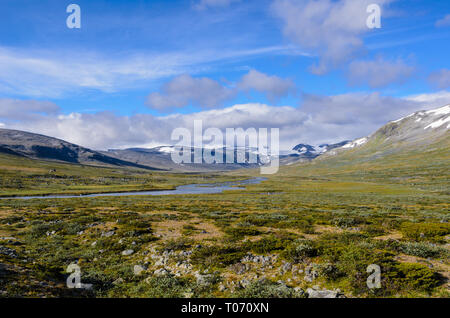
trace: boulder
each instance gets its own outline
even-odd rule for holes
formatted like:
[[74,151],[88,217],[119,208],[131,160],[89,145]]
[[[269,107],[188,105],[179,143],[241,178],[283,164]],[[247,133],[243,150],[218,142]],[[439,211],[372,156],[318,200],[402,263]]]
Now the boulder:
[[122,255],[124,256],[128,256],[134,253],[134,250],[130,249],[122,251]]

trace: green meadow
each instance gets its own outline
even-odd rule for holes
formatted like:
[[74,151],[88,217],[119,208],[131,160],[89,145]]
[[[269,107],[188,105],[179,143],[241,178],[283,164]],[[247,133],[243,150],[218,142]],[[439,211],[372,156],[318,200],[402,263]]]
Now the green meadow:
[[[449,297],[450,263],[449,259],[450,203],[448,162],[449,156],[448,147],[435,147],[440,150],[402,152],[382,158],[358,155],[351,151],[336,158],[328,158],[282,167],[279,172],[260,184],[247,185],[245,189],[216,194],[162,196],[132,196],[64,199],[0,200],[0,296],[11,297],[306,297],[310,289],[331,291],[338,297]],[[0,155],[0,197],[45,194],[73,194],[168,189],[184,184],[241,180],[260,175],[258,171],[243,170],[230,173],[189,174],[113,168],[104,168],[54,163]],[[67,289],[66,281],[70,274],[66,270],[71,263],[80,266],[82,283],[93,285],[90,289]],[[372,263],[381,267],[381,288],[368,288],[368,268]]]

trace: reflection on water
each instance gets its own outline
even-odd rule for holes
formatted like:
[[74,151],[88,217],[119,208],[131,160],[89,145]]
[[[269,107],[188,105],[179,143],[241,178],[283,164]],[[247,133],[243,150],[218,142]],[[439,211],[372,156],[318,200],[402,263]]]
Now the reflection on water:
[[179,186],[174,190],[141,191],[137,192],[106,193],[102,193],[83,195],[59,195],[37,196],[29,196],[19,197],[1,198],[4,199],[47,199],[70,198],[84,198],[97,197],[120,196],[151,196],[170,195],[193,194],[216,194],[228,190],[240,190],[245,189],[241,186],[252,184],[258,184],[268,179],[261,177],[239,181],[210,184],[192,184]]

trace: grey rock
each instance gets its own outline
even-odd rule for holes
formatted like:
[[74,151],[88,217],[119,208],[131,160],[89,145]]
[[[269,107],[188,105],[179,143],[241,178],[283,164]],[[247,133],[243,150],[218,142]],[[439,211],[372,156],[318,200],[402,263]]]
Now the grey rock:
[[123,283],[125,281],[121,278],[119,278],[115,280],[112,284],[114,285],[118,285]]
[[338,291],[326,290],[320,290],[316,287],[314,288],[308,288],[306,292],[308,294],[308,298],[337,298],[339,297],[339,293]]
[[305,275],[304,280],[307,282],[313,282],[319,275],[318,271],[313,267],[315,266],[309,265],[311,266],[307,266],[305,270]]
[[133,269],[134,275],[139,276],[137,275],[141,275],[142,272],[146,270],[143,266],[137,265],[135,265]]
[[109,231],[107,232],[102,234],[102,237],[110,237],[114,235],[115,235],[115,231]]
[[166,270],[167,269],[162,268],[161,269],[155,270],[153,274],[157,276],[164,276],[170,273]]
[[134,253],[134,250],[130,249],[122,251],[122,255],[124,256],[128,256]]
[[198,285],[205,286],[210,285],[213,278],[213,275],[209,274],[204,275],[196,273],[195,277]]
[[13,258],[17,258],[17,252],[13,249],[4,246],[0,246],[0,255],[4,255]]

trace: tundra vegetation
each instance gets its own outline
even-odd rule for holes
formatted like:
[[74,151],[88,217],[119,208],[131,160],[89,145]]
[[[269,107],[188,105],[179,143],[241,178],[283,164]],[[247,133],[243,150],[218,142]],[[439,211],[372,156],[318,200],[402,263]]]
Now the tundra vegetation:
[[[354,160],[350,165],[344,155],[341,160],[323,160],[284,167],[260,184],[247,185],[245,190],[229,191],[219,194],[163,196],[133,196],[63,199],[0,199],[0,295],[10,297],[309,297],[312,290],[326,290],[347,297],[449,297],[449,238],[450,234],[448,152],[430,154],[427,161],[419,152],[369,162]],[[180,174],[133,169],[103,168],[22,159],[0,154],[0,196],[9,196],[60,193],[72,194],[160,189],[171,189],[178,185],[250,178],[259,171],[239,171],[223,174]],[[81,270],[81,282],[92,285],[91,289],[68,289],[66,268],[71,264],[78,264]],[[381,289],[367,288],[367,266],[374,263],[381,267]]]

